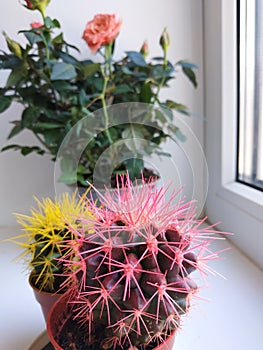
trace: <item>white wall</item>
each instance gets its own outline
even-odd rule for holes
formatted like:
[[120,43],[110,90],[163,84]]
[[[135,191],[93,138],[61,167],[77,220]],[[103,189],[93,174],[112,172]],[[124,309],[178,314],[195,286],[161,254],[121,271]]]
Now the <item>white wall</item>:
[[[63,0],[51,0],[47,13],[51,18],[58,18],[62,25],[66,40],[80,48],[82,57],[90,57],[90,51],[81,38],[85,24],[97,13],[112,13],[117,12],[123,17],[123,26],[117,42],[116,56],[121,56],[124,50],[138,50],[144,40],[148,40],[151,56],[160,55],[159,38],[164,26],[168,29],[171,40],[169,59],[173,62],[183,58],[188,59],[199,66],[198,77],[199,85],[198,90],[194,90],[186,78],[180,77],[165,94],[187,105],[198,117],[181,117],[183,122],[187,122],[191,129],[198,138],[203,145],[203,95],[202,76],[203,72],[202,63],[202,0],[196,0],[102,0],[98,1],[82,0],[75,1]],[[12,212],[26,212],[33,203],[33,195],[40,197],[53,195],[54,191],[53,170],[54,165],[48,158],[35,155],[24,157],[14,151],[8,151],[0,155],[0,226],[16,224]],[[5,30],[10,37],[21,41],[21,37],[16,35],[19,30],[28,28],[31,22],[40,20],[40,14],[23,8],[17,0],[1,1],[0,22],[0,32]],[[192,160],[188,162],[182,152],[178,171],[181,183],[189,183],[188,195],[192,196],[192,185],[195,185],[194,196],[200,198],[202,207],[204,194],[203,175],[203,167],[200,163],[200,154],[196,154],[196,143],[192,143],[193,135],[189,134],[188,143],[184,146],[187,154]],[[0,148],[7,144],[6,138],[11,128],[9,121],[20,118],[19,108],[16,105],[0,116]],[[164,176],[165,180],[173,179],[175,175],[169,162],[165,161],[156,163]],[[15,143],[34,144],[34,138],[27,132],[10,141]],[[177,158],[178,150],[172,142],[165,147],[173,154],[173,159]],[[6,75],[0,71],[0,85],[4,83]],[[0,36],[0,49],[6,49],[4,41]]]

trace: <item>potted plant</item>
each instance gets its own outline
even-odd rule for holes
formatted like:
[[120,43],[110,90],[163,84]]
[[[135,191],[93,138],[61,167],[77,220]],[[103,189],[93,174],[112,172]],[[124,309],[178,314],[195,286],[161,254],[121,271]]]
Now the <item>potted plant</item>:
[[[62,171],[60,181],[69,184],[78,183],[87,187],[87,180],[93,184],[93,175],[97,160],[104,151],[124,140],[122,144],[123,160],[113,171],[112,178],[115,182],[116,174],[130,173],[131,178],[138,177],[143,172],[145,176],[152,175],[152,171],[146,171],[144,160],[145,155],[157,154],[164,155],[160,146],[167,138],[183,139],[178,126],[174,124],[173,111],[185,114],[190,114],[186,106],[169,98],[163,100],[160,94],[181,71],[196,88],[195,65],[184,59],[172,64],[168,59],[169,38],[166,28],[159,39],[162,56],[148,59],[149,49],[145,41],[139,51],[129,50],[118,60],[114,59],[115,40],[121,29],[122,19],[116,14],[97,14],[85,27],[83,37],[93,52],[101,56],[97,62],[91,59],[80,59],[73,54],[79,50],[64,40],[59,21],[46,15],[46,10],[49,0],[24,0],[24,7],[32,11],[39,11],[42,16],[42,22],[33,22],[30,29],[20,31],[25,37],[27,43],[24,47],[4,33],[9,51],[0,53],[0,69],[11,71],[4,87],[0,87],[0,113],[4,112],[14,101],[23,105],[23,110],[20,118],[12,122],[14,126],[8,137],[10,139],[26,129],[33,133],[38,142],[35,146],[9,144],[1,150],[19,150],[24,155],[34,152],[41,154],[48,153],[55,160],[61,145],[69,131],[85,117],[88,121],[85,125],[85,135],[93,137],[82,153],[76,168],[69,157],[64,157],[61,167]],[[107,107],[125,103],[140,103],[162,108],[162,110],[152,114],[138,116],[135,120],[124,119],[122,124],[115,124],[107,113]],[[142,150],[129,140],[138,138],[150,141],[152,146]],[[94,112],[102,110],[100,126],[94,123]]]
[[17,221],[22,227],[23,233],[9,239],[23,249],[18,259],[24,262],[29,273],[29,282],[34,292],[36,299],[41,305],[45,319],[46,319],[50,308],[60,295],[69,289],[64,276],[67,270],[65,264],[59,263],[58,258],[63,258],[69,254],[72,259],[74,258],[74,251],[76,243],[74,234],[72,230],[73,227],[77,228],[79,224],[75,219],[80,216],[92,216],[91,212],[87,211],[84,203],[82,199],[77,199],[76,192],[72,194],[65,193],[57,197],[53,200],[49,198],[45,198],[41,200],[36,199],[37,207],[31,209],[31,215],[20,214],[16,214]]
[[[58,259],[63,263],[67,263],[70,267],[68,277],[71,287],[70,293],[65,295],[58,300],[51,310],[47,325],[48,333],[53,345],[57,350],[74,349],[122,349],[126,350],[151,349],[171,349],[175,334],[179,328],[183,316],[188,312],[192,299],[199,289],[191,274],[196,270],[204,279],[210,269],[207,265],[208,259],[217,259],[217,254],[211,250],[211,243],[218,238],[214,234],[213,226],[204,229],[200,226],[204,220],[196,220],[193,202],[184,203],[182,199],[175,201],[180,192],[174,191],[168,200],[167,188],[163,186],[159,190],[154,182],[144,182],[147,186],[135,187],[127,176],[122,182],[113,193],[108,191],[101,200],[102,206],[97,208],[99,220],[79,218],[83,224],[81,230],[72,228],[78,242],[79,256],[76,264],[74,259]],[[92,227],[92,234],[85,235],[85,223]],[[93,204],[87,198],[87,206],[93,208]]]

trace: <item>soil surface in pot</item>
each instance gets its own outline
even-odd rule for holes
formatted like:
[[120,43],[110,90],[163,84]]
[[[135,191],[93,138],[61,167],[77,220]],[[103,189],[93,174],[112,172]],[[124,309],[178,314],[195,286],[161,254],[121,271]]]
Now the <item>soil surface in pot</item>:
[[[95,341],[103,333],[99,326],[96,330],[96,333],[94,337],[94,342],[92,345],[88,345],[88,336],[86,331],[85,333],[85,329],[81,329],[78,323],[73,321],[71,318],[66,323],[64,327],[63,332],[59,338],[59,344],[63,349],[68,350],[72,349],[77,350],[102,350],[100,343]],[[155,342],[153,342],[146,346],[142,346],[138,347],[138,350],[151,350],[157,347],[159,345]],[[121,350],[125,349],[118,346],[117,345],[116,350]],[[41,350],[52,350],[48,348],[45,348]],[[109,348],[106,350],[113,350],[113,348]]]

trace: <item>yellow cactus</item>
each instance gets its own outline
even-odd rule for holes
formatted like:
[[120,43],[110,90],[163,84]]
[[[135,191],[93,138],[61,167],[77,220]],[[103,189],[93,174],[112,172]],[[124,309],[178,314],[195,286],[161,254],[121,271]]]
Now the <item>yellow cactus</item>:
[[[65,193],[53,200],[49,198],[45,198],[41,200],[35,198],[38,207],[31,209],[31,215],[27,215],[16,213],[17,222],[22,226],[23,233],[11,238],[12,241],[20,246],[23,250],[18,259],[24,259],[26,263],[34,272],[34,283],[39,289],[52,292],[58,289],[61,283],[61,277],[58,281],[55,276],[58,272],[63,274],[65,267],[57,263],[57,259],[68,255],[72,249],[76,247],[77,241],[72,244],[76,237],[74,231],[78,226],[78,216],[85,217],[90,221],[94,216],[87,207],[87,204],[84,198],[77,199],[77,193],[70,194]],[[87,226],[85,233],[89,232]]]

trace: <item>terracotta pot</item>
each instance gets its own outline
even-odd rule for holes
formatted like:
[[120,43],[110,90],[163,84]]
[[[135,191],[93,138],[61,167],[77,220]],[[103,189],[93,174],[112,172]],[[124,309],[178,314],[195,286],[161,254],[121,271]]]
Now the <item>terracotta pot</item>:
[[[47,330],[50,341],[53,346],[56,350],[68,350],[61,347],[57,342],[59,335],[63,329],[63,328],[70,316],[70,312],[72,308],[67,302],[68,298],[66,294],[65,294],[55,303],[50,311],[47,322]],[[175,331],[167,338],[168,339],[153,350],[172,350],[174,344],[175,338]]]
[[32,271],[29,277],[29,283],[33,290],[34,295],[39,304],[40,304],[45,321],[47,322],[48,316],[50,310],[54,304],[63,294],[59,293],[56,294],[43,291],[40,291],[35,285],[33,281],[34,277],[34,273]]

